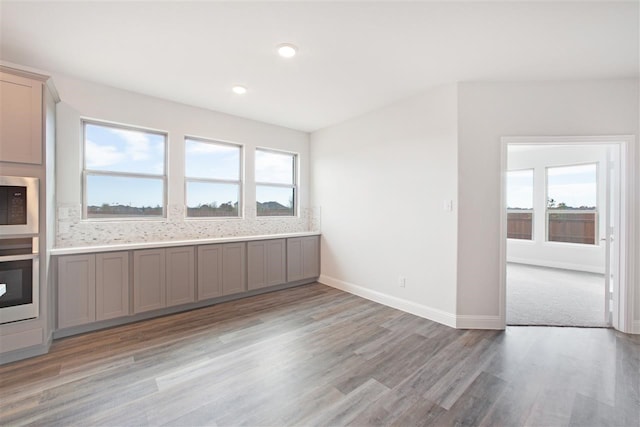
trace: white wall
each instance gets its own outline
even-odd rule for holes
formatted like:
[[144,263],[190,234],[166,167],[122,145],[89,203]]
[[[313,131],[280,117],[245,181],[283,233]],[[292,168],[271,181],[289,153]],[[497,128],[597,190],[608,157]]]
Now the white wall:
[[[511,145],[508,154],[508,170],[522,170],[529,169],[534,171],[534,219],[533,240],[507,239],[507,261],[535,265],[584,271],[604,274],[606,246],[601,244],[600,237],[606,237],[606,223],[605,188],[607,153],[608,149],[606,145],[587,146],[583,145],[575,146],[527,146],[526,151],[520,146]],[[594,163],[598,165],[597,203],[598,211],[598,225],[595,245],[589,245],[547,241],[546,234],[547,230],[545,214],[546,204],[546,167]]]
[[[458,274],[457,307],[458,315],[466,317],[469,323],[499,326],[504,320],[500,298],[500,222],[501,136],[612,135],[635,135],[637,145],[639,128],[638,79],[599,81],[526,83],[465,83],[459,85],[458,191],[459,205],[458,230]],[[636,301],[636,320],[640,314],[640,291],[637,278],[631,285],[634,289]],[[634,217],[636,246],[640,241],[637,209]],[[635,163],[640,171],[638,150],[635,151]],[[639,254],[631,254],[636,263],[640,263]],[[638,188],[638,174],[633,183]]]
[[[312,176],[312,204],[320,207],[322,214],[322,264],[320,281],[411,312],[449,324],[455,324],[456,294],[456,212],[457,172],[456,133],[457,89],[455,85],[445,85],[330,128],[311,134]],[[444,200],[453,200],[453,211],[444,211]],[[406,288],[399,287],[398,280],[400,275],[406,276]]]
[[[74,246],[159,240],[306,231],[310,224],[309,193],[309,137],[306,133],[172,102],[80,80],[61,75],[54,75],[54,80],[62,101],[57,107],[57,188],[58,222],[57,246]],[[123,221],[93,222],[80,220],[82,159],[81,118],[89,118],[155,129],[168,132],[168,201],[167,219],[160,221]],[[244,145],[244,218],[228,220],[184,220],[184,139],[185,135],[235,142]],[[255,147],[266,147],[299,153],[299,218],[255,218],[254,151]]]

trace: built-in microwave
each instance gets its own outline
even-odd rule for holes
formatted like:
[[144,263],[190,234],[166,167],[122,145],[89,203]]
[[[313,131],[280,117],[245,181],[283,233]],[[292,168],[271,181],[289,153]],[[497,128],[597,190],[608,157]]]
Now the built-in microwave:
[[38,198],[39,182],[37,178],[29,177],[0,176],[0,237],[11,236],[38,235],[38,210],[39,212]]

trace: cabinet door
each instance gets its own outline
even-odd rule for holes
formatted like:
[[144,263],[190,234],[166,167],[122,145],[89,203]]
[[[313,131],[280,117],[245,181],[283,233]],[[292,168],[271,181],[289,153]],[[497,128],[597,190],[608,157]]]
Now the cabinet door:
[[291,282],[303,279],[302,264],[302,238],[289,238],[287,241],[287,281]]
[[148,250],[140,250],[134,251],[133,279],[134,297],[134,314],[166,307],[165,265],[165,249],[150,249]]
[[285,255],[286,251],[284,238],[275,240],[270,240],[251,242],[247,243],[247,281],[249,290],[286,283],[286,264]]
[[43,83],[38,81],[6,73],[0,73],[0,133],[0,161],[38,164],[42,164],[42,136],[43,122],[42,103]]
[[257,241],[247,243],[247,279],[248,289],[251,290],[261,288],[266,286],[266,241]]
[[271,240],[267,241],[266,263],[267,279],[267,285],[270,286],[286,283],[286,239],[279,239],[277,240]]
[[96,255],[96,320],[105,320],[129,315],[129,252],[114,252],[112,253],[101,253]]
[[228,295],[243,292],[246,290],[245,279],[245,243],[230,243],[226,244],[223,244],[223,262],[222,287],[223,295]]
[[310,236],[302,238],[302,270],[303,278],[317,278],[320,274],[320,257],[319,236]]
[[287,281],[290,282],[318,277],[320,273],[319,244],[319,236],[307,236],[287,239]]
[[166,249],[166,298],[167,306],[171,306],[193,302],[195,299],[195,287],[194,272],[195,268],[194,247],[176,247]]
[[197,284],[198,300],[202,300],[222,296],[223,246],[222,244],[217,244],[213,245],[208,245],[198,246],[198,271]]
[[58,328],[65,328],[89,323],[96,321],[95,266],[95,255],[76,255],[59,257],[58,262]]

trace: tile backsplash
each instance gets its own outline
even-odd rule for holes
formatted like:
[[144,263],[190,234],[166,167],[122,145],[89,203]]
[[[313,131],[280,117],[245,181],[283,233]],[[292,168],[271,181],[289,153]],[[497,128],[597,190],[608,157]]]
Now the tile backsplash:
[[180,240],[205,239],[221,237],[232,237],[315,231],[320,231],[320,207],[302,208],[299,217],[281,218],[277,217],[261,218],[257,217],[255,208],[245,208],[243,219],[218,219],[214,220],[194,219],[184,220],[184,205],[169,205],[166,218],[155,220],[95,221],[81,220],[81,206],[60,205],[57,209],[57,222],[56,247],[60,248],[86,246]]

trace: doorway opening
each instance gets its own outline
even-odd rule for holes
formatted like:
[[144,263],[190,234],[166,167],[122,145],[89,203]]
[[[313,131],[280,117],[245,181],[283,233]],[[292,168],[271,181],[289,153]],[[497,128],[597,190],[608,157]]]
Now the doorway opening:
[[503,203],[503,288],[505,321],[507,325],[535,325],[591,327],[619,327],[624,315],[624,277],[620,274],[624,267],[621,262],[624,245],[624,201],[626,141],[607,138],[546,138],[503,138]]

